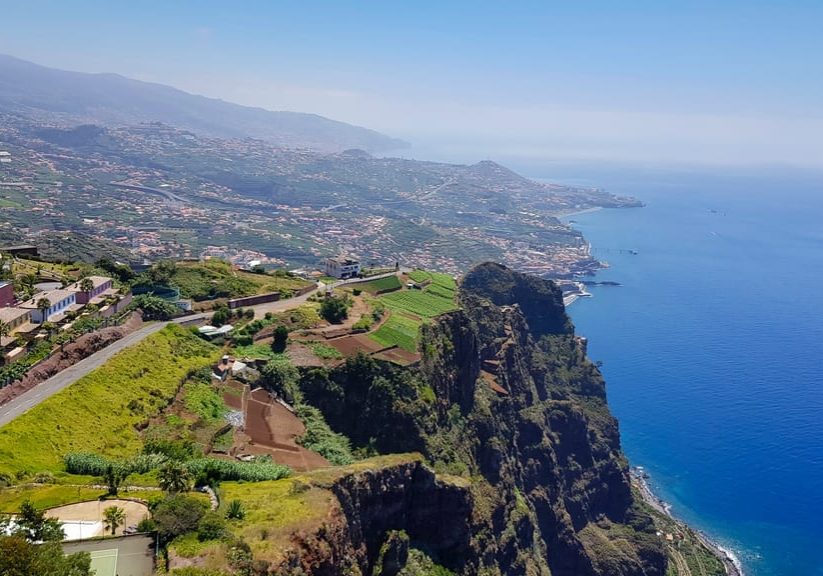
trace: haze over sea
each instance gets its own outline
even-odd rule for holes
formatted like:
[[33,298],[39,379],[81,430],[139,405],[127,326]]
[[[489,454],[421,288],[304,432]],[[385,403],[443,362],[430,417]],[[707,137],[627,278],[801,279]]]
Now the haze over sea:
[[[569,309],[579,332],[589,338],[591,358],[602,361],[610,406],[619,420],[624,448],[632,464],[646,467],[657,494],[673,506],[673,512],[738,554],[747,575],[823,576],[823,228],[823,175],[785,170],[694,172],[590,172],[552,167],[535,175],[569,183],[572,175],[587,174],[591,181],[613,192],[635,195],[648,204],[643,209],[609,210],[571,217],[593,246],[595,256],[612,265],[595,279],[621,282],[621,287],[592,287],[593,298],[578,301]],[[637,255],[617,253],[619,249],[637,250]]]

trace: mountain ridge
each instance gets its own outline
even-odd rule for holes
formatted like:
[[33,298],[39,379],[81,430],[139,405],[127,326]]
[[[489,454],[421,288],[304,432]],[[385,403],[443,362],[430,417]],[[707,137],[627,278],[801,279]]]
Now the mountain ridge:
[[275,111],[243,105],[195,94],[167,85],[133,79],[116,73],[91,73],[68,71],[44,66],[0,53],[0,104],[5,110],[28,118],[71,124],[98,124],[113,126],[160,122],[208,136],[227,138],[256,137],[281,146],[302,147],[331,152],[360,147],[370,152],[379,152],[408,147],[408,143],[370,129],[341,122],[317,114],[287,111]]

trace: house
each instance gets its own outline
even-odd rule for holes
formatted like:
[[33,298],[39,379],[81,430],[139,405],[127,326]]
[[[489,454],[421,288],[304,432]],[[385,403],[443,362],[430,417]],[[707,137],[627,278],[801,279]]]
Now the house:
[[355,277],[359,275],[361,271],[361,266],[360,261],[347,257],[326,258],[325,265],[325,272],[327,276],[343,279]]
[[20,327],[31,321],[31,311],[27,309],[12,307],[0,308],[0,320],[4,325],[8,327],[9,335],[13,334]]
[[0,337],[0,347],[4,351],[3,358],[3,363],[6,364],[10,363],[21,357],[26,349],[19,347],[14,347],[16,340],[14,334],[31,326],[31,314],[29,310],[12,307],[0,308],[0,320],[8,329],[8,334],[4,336]]
[[[99,304],[105,296],[117,294],[113,286],[113,282],[112,278],[101,276],[90,276],[68,286],[66,289],[76,293],[76,303],[84,305],[92,303]],[[83,290],[83,283],[87,283],[91,288],[87,290]]]
[[[79,310],[82,307],[76,303],[76,292],[65,289],[56,289],[35,294],[33,298],[22,303],[19,307],[30,311],[31,315],[32,321],[41,324],[48,321],[53,322],[59,322],[63,317],[66,312]],[[44,309],[39,309],[38,304],[44,299],[48,302],[49,306]]]
[[14,289],[12,283],[7,281],[2,281],[0,284],[0,308],[4,308],[9,307],[13,305],[15,300]]

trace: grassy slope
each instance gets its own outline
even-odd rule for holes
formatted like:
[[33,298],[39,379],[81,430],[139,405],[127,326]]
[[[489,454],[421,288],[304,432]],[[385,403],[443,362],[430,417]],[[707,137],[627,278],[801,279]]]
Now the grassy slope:
[[169,326],[135,346],[121,352],[104,365],[0,429],[0,472],[30,471],[63,471],[62,456],[71,451],[97,452],[115,458],[130,456],[140,451],[141,443],[135,426],[161,410],[174,396],[182,378],[190,370],[217,360],[220,351],[177,326]]
[[207,296],[211,287],[216,286],[229,292],[228,296],[233,297],[253,295],[277,291],[297,291],[310,283],[297,277],[260,274],[234,270],[229,263],[215,260],[200,263],[188,262],[178,263],[171,282],[179,287],[184,296],[202,299]]
[[[418,454],[394,454],[360,461],[350,465],[319,470],[283,480],[254,483],[224,482],[220,489],[222,502],[226,503],[236,499],[242,501],[246,514],[243,520],[230,522],[232,532],[249,544],[256,558],[276,562],[283,558],[283,553],[290,547],[292,535],[296,532],[313,533],[327,520],[336,499],[328,487],[336,480],[348,474],[417,461],[423,458]],[[226,549],[220,543],[198,543],[191,538],[184,538],[171,545],[172,552],[184,556],[199,556],[203,566],[214,569],[225,569]]]

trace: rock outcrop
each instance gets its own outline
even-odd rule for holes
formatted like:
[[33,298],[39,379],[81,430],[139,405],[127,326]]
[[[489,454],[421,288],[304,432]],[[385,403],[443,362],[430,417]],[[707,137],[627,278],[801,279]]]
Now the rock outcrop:
[[[349,433],[358,448],[366,438],[383,436],[381,451],[408,446],[421,450],[426,461],[359,472],[338,479],[331,487],[340,505],[333,520],[319,532],[296,539],[296,549],[284,571],[305,574],[423,574],[408,567],[422,555],[429,561],[458,574],[585,576],[661,576],[666,573],[666,556],[647,514],[632,500],[627,463],[621,451],[618,427],[606,404],[605,385],[598,368],[586,358],[585,344],[575,336],[558,290],[551,282],[519,274],[496,264],[482,264],[467,274],[460,287],[461,310],[442,316],[424,328],[421,341],[422,362],[414,372],[370,366],[359,381],[352,373],[352,364],[322,378],[314,374],[308,398],[322,400],[333,389],[337,404],[353,406],[347,386],[356,388],[361,413],[372,417],[351,423],[329,402],[320,406],[338,432]],[[317,550],[328,551],[321,561]]]

